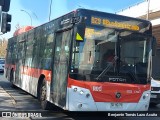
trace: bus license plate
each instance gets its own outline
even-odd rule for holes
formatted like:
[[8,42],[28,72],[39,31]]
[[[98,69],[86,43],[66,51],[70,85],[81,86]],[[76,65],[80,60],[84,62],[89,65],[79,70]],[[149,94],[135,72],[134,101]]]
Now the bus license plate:
[[111,103],[111,106],[109,107],[114,108],[116,109],[117,108],[122,108],[123,106],[123,104],[121,103]]
[[157,95],[155,95],[151,94],[151,98],[157,98]]

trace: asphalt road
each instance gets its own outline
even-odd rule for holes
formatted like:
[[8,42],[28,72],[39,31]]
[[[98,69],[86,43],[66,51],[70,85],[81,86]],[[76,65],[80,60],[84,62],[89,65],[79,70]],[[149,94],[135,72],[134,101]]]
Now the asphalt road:
[[[127,119],[136,120],[151,120],[149,119],[155,120],[159,120],[160,118],[160,117],[124,117],[118,118],[120,117],[107,118],[107,115],[104,113],[99,113],[97,112],[84,114],[74,113],[67,112],[57,108],[58,107],[53,106],[54,109],[49,111],[45,110],[42,110],[39,102],[35,97],[18,88],[12,88],[11,83],[4,78],[3,74],[0,74],[0,112],[2,115],[2,112],[12,112],[11,115],[16,117],[14,118],[7,118],[7,120],[9,119],[13,120],[13,119],[17,120],[16,115],[19,115],[17,114],[24,116],[27,114],[32,115],[29,113],[34,113],[39,116],[43,116],[38,118],[32,117],[32,116],[28,118],[24,117],[23,120],[65,120],[103,120],[112,119],[129,120]],[[160,111],[160,105],[156,105],[158,106],[151,107],[150,106],[149,111]],[[0,120],[6,120],[6,118],[0,118]]]

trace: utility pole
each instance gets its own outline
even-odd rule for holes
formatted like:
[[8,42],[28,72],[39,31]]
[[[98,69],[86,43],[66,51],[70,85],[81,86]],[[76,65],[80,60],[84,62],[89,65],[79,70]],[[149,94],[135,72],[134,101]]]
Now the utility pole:
[[1,27],[1,20],[2,10],[2,6],[0,4],[0,29]]
[[146,20],[149,20],[149,16],[150,10],[149,11],[150,5],[150,0],[146,0],[147,4],[147,13]]
[[50,20],[51,15],[52,9],[51,11],[52,7],[52,0],[51,0],[50,4],[49,17],[49,22]]

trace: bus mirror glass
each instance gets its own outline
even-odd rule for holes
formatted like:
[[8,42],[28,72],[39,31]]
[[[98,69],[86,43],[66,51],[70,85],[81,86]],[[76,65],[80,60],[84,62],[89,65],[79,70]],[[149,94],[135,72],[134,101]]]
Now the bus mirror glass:
[[85,30],[85,23],[79,23],[77,26],[76,34],[75,37],[76,41],[81,42],[85,41],[84,40]]
[[157,44],[156,39],[157,38],[153,37],[152,42],[152,56],[155,56],[156,54],[156,48]]

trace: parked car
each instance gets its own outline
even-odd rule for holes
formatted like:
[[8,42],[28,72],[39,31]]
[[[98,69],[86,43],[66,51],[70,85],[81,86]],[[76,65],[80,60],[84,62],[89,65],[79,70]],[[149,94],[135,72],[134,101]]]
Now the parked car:
[[5,59],[0,59],[0,73],[3,73],[4,71]]
[[158,104],[160,104],[160,81],[158,80],[154,80],[152,77],[151,84],[151,97],[150,101],[151,105],[155,105],[154,106]]

